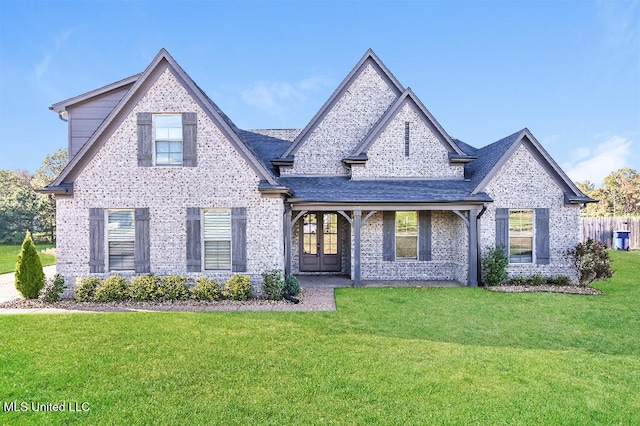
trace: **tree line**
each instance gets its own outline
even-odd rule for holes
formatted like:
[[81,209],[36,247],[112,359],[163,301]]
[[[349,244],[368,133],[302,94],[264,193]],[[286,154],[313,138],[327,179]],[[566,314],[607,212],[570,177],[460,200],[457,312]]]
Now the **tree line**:
[[55,200],[52,196],[36,193],[35,189],[41,188],[51,183],[61,173],[68,161],[67,150],[60,149],[52,155],[48,155],[43,161],[41,167],[33,174],[25,170],[0,170],[0,244],[19,244],[24,240],[26,230],[31,231],[36,241],[41,242],[55,243],[56,215],[56,209]]
[[603,217],[640,216],[640,175],[636,170],[629,168],[623,168],[612,172],[604,179],[603,185],[599,188],[595,188],[594,184],[588,180],[581,182],[575,182],[579,189],[586,195],[599,201],[598,202],[588,204],[586,208],[582,210],[582,215],[589,217]]

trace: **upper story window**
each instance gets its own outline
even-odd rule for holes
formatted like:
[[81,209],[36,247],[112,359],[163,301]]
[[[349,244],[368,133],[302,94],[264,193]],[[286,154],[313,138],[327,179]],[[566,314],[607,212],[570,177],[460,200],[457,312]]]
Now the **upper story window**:
[[154,125],[155,153],[155,164],[162,166],[179,166],[183,164],[183,139],[182,118],[182,114],[158,114],[154,116],[155,121]]
[[109,271],[122,270],[135,270],[135,219],[134,210],[110,210],[107,212],[108,220],[107,218],[108,264]]
[[509,259],[510,263],[533,263],[533,244],[534,222],[534,211],[530,209],[528,210],[509,210]]
[[416,260],[418,257],[418,211],[397,211],[395,217],[396,258],[397,259],[407,259]]

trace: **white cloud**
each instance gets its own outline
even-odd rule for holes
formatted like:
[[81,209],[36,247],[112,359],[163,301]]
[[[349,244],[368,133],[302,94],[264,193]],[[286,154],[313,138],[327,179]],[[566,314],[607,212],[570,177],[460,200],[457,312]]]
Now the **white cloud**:
[[320,76],[305,79],[295,83],[281,82],[257,82],[251,87],[241,91],[241,98],[246,104],[251,105],[275,114],[279,114],[297,104],[305,101],[308,95],[329,86],[331,83],[327,78]]
[[613,171],[625,167],[629,167],[629,159],[631,155],[632,142],[626,138],[619,136],[612,136],[602,143],[598,145],[595,149],[584,147],[578,148],[574,157],[580,161],[568,164],[565,168],[569,177],[574,181],[582,181],[589,180],[597,186],[602,185],[604,178]]
[[33,67],[33,75],[39,80],[46,76],[50,65],[54,57],[69,37],[73,31],[67,30],[62,33],[53,39],[53,46],[48,48],[44,51],[40,60]]

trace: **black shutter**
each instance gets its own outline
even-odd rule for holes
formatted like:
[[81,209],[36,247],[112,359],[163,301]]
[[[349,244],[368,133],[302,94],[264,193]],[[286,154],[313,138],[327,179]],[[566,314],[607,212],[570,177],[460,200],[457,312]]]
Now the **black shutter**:
[[187,208],[186,227],[186,236],[187,240],[186,249],[187,272],[201,272],[201,219],[200,208],[196,207],[194,208]]
[[193,167],[197,166],[197,114],[193,112],[182,113],[183,139],[183,166],[188,167]]
[[134,245],[135,273],[150,273],[150,230],[149,226],[150,222],[150,217],[149,208],[135,208],[135,241]]
[[395,261],[395,211],[383,211],[383,261]]
[[431,211],[426,210],[422,211],[419,211],[419,261],[432,261],[431,252],[431,238],[432,234],[431,217]]
[[138,166],[143,167],[148,167],[152,166],[153,139],[152,130],[152,114],[147,112],[141,112],[137,114],[138,142]]
[[104,208],[89,208],[90,234],[90,259],[89,263],[90,269],[90,273],[103,273],[105,266],[104,239],[105,224],[104,221]]
[[246,252],[246,208],[241,207],[231,209],[232,233],[232,272],[245,272],[246,270],[247,257]]
[[535,211],[535,240],[536,262],[538,264],[550,264],[549,223],[549,208],[537,208]]
[[505,208],[497,208],[495,213],[496,231],[496,239],[495,243],[496,247],[501,247],[508,251],[509,241],[509,209]]

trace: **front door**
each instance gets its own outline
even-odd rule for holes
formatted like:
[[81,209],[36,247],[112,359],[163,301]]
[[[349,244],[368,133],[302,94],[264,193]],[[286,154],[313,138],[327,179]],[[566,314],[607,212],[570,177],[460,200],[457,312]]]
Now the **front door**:
[[300,272],[341,272],[341,246],[339,238],[338,221],[337,213],[317,212],[303,214],[301,222]]

